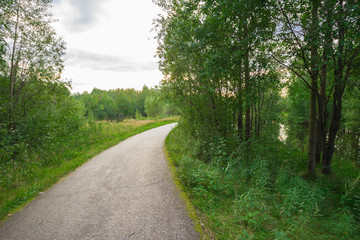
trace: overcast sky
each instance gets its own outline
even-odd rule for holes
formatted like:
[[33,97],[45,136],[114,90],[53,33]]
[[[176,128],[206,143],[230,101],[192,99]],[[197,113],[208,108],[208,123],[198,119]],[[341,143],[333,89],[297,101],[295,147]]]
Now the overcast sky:
[[53,24],[57,33],[63,37],[67,44],[67,50],[65,66],[65,71],[61,77],[72,81],[72,92],[92,91],[94,87],[102,89],[131,88],[140,89],[145,85],[152,87],[159,84],[163,76],[158,69],[157,59],[154,58],[157,42],[153,39],[155,33],[151,32],[153,19],[162,11],[150,0],[54,0],[52,11],[57,22]]

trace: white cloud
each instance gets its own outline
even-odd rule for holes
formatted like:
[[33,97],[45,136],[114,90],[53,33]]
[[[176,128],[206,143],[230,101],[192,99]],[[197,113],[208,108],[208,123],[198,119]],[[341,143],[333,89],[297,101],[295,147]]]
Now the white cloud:
[[102,7],[107,0],[75,0],[58,0],[54,2],[56,14],[62,15],[67,17],[63,19],[64,25],[68,31],[84,31],[95,24],[99,23],[99,17],[105,13],[102,8]]
[[[144,72],[140,71],[136,72],[118,72],[102,70],[102,71],[90,69],[83,68],[75,66],[69,66],[65,71],[63,75],[67,80],[72,80],[72,92],[78,92],[80,93],[86,91],[91,92],[93,88],[106,89],[129,88],[134,88],[140,91],[144,85],[149,87],[153,87],[159,84],[158,78],[160,80],[162,76],[159,71],[154,71]],[[81,75],[84,77],[80,79],[74,79],[71,77],[77,75]]]
[[131,0],[126,1],[112,0],[99,1],[93,0],[55,0],[53,9],[54,17],[60,20],[54,24],[58,34],[63,36],[68,48],[66,57],[64,78],[71,78],[73,82],[73,92],[80,92],[84,90],[90,91],[95,87],[102,89],[134,87],[140,89],[145,84],[150,87],[158,84],[162,77],[157,65],[157,61],[154,57],[156,50],[156,41],[152,39],[155,33],[150,33],[152,26],[152,20],[161,10],[150,0]]
[[117,72],[127,72],[150,71],[156,71],[158,67],[154,61],[148,61],[141,59],[134,59],[126,57],[122,57],[114,55],[98,54],[84,51],[76,49],[69,49],[67,55],[68,60],[69,58],[68,64],[72,66],[77,66],[83,68],[87,68],[95,70],[105,70]]

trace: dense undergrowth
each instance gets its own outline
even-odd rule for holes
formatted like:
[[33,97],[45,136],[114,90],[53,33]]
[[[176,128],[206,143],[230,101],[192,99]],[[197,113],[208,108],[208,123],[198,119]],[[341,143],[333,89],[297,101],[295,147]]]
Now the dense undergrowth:
[[[42,141],[40,145],[36,146],[27,146],[25,143],[9,146],[13,149],[2,149],[7,145],[1,146],[2,153],[0,159],[0,220],[6,218],[9,214],[29,201],[40,192],[49,187],[61,178],[100,152],[112,146],[129,137],[149,129],[176,121],[176,117],[159,119],[127,120],[120,122],[109,122],[105,121],[99,122],[92,121],[70,134],[55,138],[50,136]],[[17,158],[7,159],[10,155]],[[4,153],[13,153],[8,156]]]
[[190,200],[198,211],[208,234],[210,239],[352,239],[360,239],[360,180],[359,169],[351,162],[346,162],[335,159],[332,177],[325,177],[320,175],[316,180],[307,180],[303,171],[306,160],[306,156],[300,151],[290,147],[265,132],[261,140],[253,139],[249,146],[239,144],[231,152],[224,148],[230,144],[218,142],[207,146],[206,154],[210,156],[211,161],[204,160],[202,146],[189,135],[180,124],[167,138],[166,145],[170,155],[177,169],[179,177],[189,195]]

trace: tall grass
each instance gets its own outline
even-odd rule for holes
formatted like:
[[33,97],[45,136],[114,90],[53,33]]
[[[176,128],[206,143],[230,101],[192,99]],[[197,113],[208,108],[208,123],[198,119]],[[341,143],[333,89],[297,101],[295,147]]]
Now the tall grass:
[[[198,142],[188,136],[185,130],[180,126],[171,132],[166,141],[166,147],[177,169],[180,178],[189,196],[190,200],[198,210],[206,228],[206,232],[211,232],[210,238],[219,239],[360,239],[359,211],[360,207],[359,195],[360,191],[359,169],[354,169],[349,166],[334,171],[333,178],[320,177],[315,181],[306,180],[301,171],[306,158],[300,151],[293,149],[274,139],[264,139],[260,141],[253,139],[250,149],[240,145],[225,154],[212,154],[212,150],[222,153],[221,147],[208,145],[208,154],[212,155],[214,159],[204,161],[199,158]],[[244,151],[250,152],[250,159],[243,159]],[[341,165],[350,164],[342,161]]]
[[112,146],[129,137],[149,129],[177,121],[177,117],[171,118],[135,120],[126,120],[120,123],[103,121],[99,122],[91,121],[80,129],[72,134],[55,139],[50,137],[48,141],[44,140],[40,146],[30,148],[25,146],[18,146],[17,155],[16,159],[0,160],[0,220],[5,218],[14,211],[29,201],[40,192],[45,190],[61,178],[104,150]]

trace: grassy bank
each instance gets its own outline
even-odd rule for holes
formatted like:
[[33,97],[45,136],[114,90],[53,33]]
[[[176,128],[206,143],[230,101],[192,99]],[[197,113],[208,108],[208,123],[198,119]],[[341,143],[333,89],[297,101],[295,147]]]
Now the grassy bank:
[[35,148],[25,149],[20,153],[18,153],[17,159],[4,162],[0,162],[0,220],[4,219],[19,208],[28,202],[38,194],[51,186],[61,178],[101,152],[129,137],[150,129],[177,121],[177,117],[172,118],[133,120],[126,120],[122,122],[90,122],[78,131],[63,138],[41,143],[43,144]]
[[219,154],[219,158],[208,162],[201,161],[197,156],[199,152],[197,142],[189,137],[180,126],[171,132],[166,141],[166,146],[177,170],[178,175],[192,203],[198,211],[205,231],[210,239],[275,239],[279,240],[296,239],[360,239],[360,197],[359,168],[349,162],[334,162],[334,172],[331,178],[319,176],[316,181],[310,181],[305,179],[301,170],[307,159],[298,150],[289,148],[280,142],[273,139],[264,139],[258,142],[254,139],[251,144],[250,151],[251,158],[243,161],[244,151],[240,146],[231,155]]

